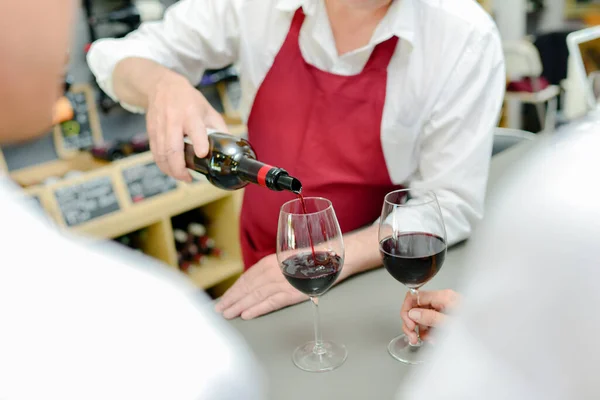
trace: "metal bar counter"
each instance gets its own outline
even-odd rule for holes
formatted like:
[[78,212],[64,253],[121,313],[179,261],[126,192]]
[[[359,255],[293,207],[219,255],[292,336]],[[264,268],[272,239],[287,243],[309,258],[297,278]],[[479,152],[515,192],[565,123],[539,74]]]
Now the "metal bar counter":
[[[305,302],[250,321],[238,319],[231,321],[232,326],[240,332],[262,364],[268,376],[271,399],[278,400],[339,400],[392,400],[413,367],[392,359],[387,350],[388,341],[401,333],[400,308],[407,289],[391,277],[383,267],[351,278],[333,287],[320,301],[322,339],[339,342],[347,347],[348,357],[345,363],[336,370],[324,373],[311,373],[300,370],[292,362],[292,353],[297,346],[313,339],[313,317],[309,302]],[[461,244],[450,249],[443,267],[436,277],[425,286],[424,290],[450,288],[457,289],[465,268],[463,261],[468,246]],[[487,196],[493,196],[494,186],[507,167],[519,160],[532,144],[522,143],[499,154],[492,160]]]

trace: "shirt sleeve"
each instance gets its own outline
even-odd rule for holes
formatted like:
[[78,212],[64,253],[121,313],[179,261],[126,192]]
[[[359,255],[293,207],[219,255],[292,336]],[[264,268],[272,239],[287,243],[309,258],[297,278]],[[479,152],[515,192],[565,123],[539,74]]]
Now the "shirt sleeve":
[[[122,60],[129,57],[147,58],[183,75],[194,85],[198,84],[205,70],[222,68],[235,62],[238,56],[239,42],[239,34],[235,0],[181,0],[166,11],[162,21],[143,23],[139,29],[121,39],[100,39],[93,44],[87,56],[88,64],[100,87],[115,101],[119,101],[113,89],[112,77],[115,66]],[[144,112],[140,108],[121,103],[123,107],[133,112]]]
[[410,188],[434,190],[439,201],[447,232],[447,242],[451,245],[468,238],[475,223],[482,218],[489,167],[492,152],[493,132],[497,124],[505,89],[505,73],[501,43],[498,33],[494,30],[486,34],[472,38],[434,105],[429,122],[425,124],[420,147],[419,165],[417,172],[410,181]]

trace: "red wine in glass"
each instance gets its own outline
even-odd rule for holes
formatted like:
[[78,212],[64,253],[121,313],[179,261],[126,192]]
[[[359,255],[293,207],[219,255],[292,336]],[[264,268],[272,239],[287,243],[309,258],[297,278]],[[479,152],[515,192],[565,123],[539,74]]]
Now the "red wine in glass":
[[[313,259],[315,264],[325,263],[329,262],[327,258],[321,260],[316,254],[312,237],[313,237],[312,226],[308,220],[307,222],[309,233],[309,238]],[[303,213],[306,215],[308,214],[305,200],[302,194],[298,191],[297,195],[300,201]],[[323,239],[327,237],[326,229],[323,221],[320,219],[321,231],[323,235]]]
[[446,244],[443,238],[432,234],[426,233],[415,232],[413,233],[405,233],[385,238],[380,242],[380,250],[382,257],[383,263],[388,272],[397,280],[406,286],[413,289],[421,287],[435,276],[443,264],[445,259],[446,249]]
[[292,286],[311,297],[324,294],[334,283],[338,277],[341,271],[342,262],[341,257],[333,252],[327,252],[319,251],[312,255],[309,253],[300,253],[288,258],[282,262],[282,271],[284,276]]

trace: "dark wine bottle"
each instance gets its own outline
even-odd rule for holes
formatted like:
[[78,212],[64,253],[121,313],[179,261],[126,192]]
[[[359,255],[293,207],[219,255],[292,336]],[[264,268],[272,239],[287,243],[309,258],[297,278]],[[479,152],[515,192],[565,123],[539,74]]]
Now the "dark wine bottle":
[[208,155],[203,159],[196,156],[189,138],[185,138],[184,148],[186,167],[191,170],[203,174],[213,185],[226,190],[236,190],[244,187],[251,183],[260,185],[274,191],[288,191],[300,194],[302,187],[301,182],[288,174],[285,170],[265,164],[257,160],[256,154],[251,145],[247,140],[227,134],[215,132],[208,135],[209,147]]

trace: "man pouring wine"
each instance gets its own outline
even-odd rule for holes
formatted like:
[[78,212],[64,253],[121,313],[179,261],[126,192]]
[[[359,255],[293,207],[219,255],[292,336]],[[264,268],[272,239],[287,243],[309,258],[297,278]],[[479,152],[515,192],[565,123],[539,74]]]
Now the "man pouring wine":
[[[184,135],[192,141],[196,155],[201,158],[208,154],[207,127],[226,132],[225,122],[194,87],[206,70],[238,64],[243,92],[241,109],[247,123],[249,140],[262,162],[282,168],[302,181],[303,194],[332,200],[345,241],[345,266],[340,279],[380,265],[377,220],[385,194],[402,186],[433,189],[441,205],[449,245],[467,238],[482,212],[493,133],[502,101],[505,79],[501,43],[493,20],[472,0],[441,2],[426,0],[181,0],[167,11],[163,21],[144,24],[125,39],[103,39],[93,44],[87,59],[102,89],[129,110],[146,113],[152,153],[163,171],[179,179],[190,181],[184,158]],[[216,308],[227,318],[253,318],[307,298],[295,289],[282,277],[275,254],[275,239],[280,206],[292,197],[291,193],[270,191],[252,184],[246,188],[241,215],[241,240],[246,272],[224,296]]]

